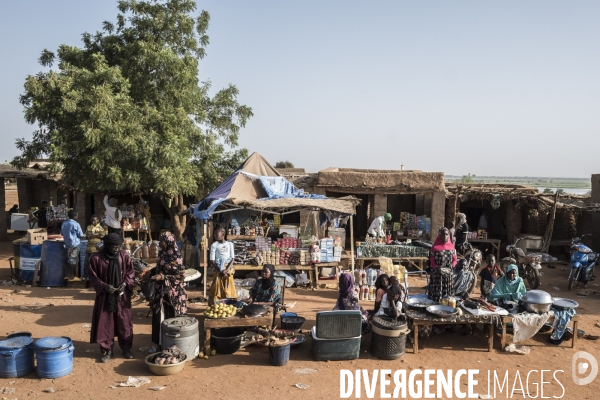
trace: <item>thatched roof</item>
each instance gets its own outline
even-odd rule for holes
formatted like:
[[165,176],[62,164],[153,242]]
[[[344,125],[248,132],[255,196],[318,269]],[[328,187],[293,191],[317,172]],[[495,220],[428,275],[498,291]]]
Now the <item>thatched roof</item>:
[[356,214],[356,206],[360,204],[360,200],[352,196],[348,196],[340,198],[317,199],[303,198],[283,198],[264,200],[244,200],[228,199],[230,203],[241,206],[262,210],[270,210],[276,212],[283,212],[300,208],[316,208],[348,214],[352,215]]
[[336,189],[343,192],[360,193],[409,194],[424,193],[438,191],[444,191],[444,174],[441,172],[432,172],[392,170],[351,169],[336,168],[329,168],[318,173],[317,186],[329,189],[333,191]]
[[51,162],[45,161],[36,161],[29,164],[28,168],[22,169],[16,168],[10,164],[0,164],[0,178],[14,178],[37,179],[46,179],[58,182],[61,176],[51,175],[47,168]]
[[[546,194],[540,193],[538,189],[530,186],[522,185],[484,184],[480,183],[474,184],[448,183],[446,186],[446,199],[453,199],[460,191],[460,197],[461,201],[473,200],[486,201],[490,201],[497,195],[501,202],[512,201],[516,201],[517,208],[524,206],[541,210],[547,210],[551,209],[554,203],[554,194]],[[600,204],[591,202],[590,196],[566,194],[559,194],[557,200],[557,209],[561,209],[573,211],[600,211]]]
[[280,174],[284,176],[293,175],[302,175],[306,173],[304,168],[275,168]]

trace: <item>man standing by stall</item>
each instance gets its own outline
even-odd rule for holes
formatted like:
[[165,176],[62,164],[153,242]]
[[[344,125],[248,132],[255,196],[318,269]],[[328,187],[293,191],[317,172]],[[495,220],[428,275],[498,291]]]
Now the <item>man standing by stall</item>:
[[120,211],[117,206],[117,202],[115,198],[108,198],[108,195],[106,195],[103,200],[106,211],[106,215],[105,222],[108,227],[108,233],[116,233],[121,235],[121,225],[122,215]]
[[76,220],[78,216],[77,212],[69,209],[68,214],[69,219],[62,224],[61,231],[61,235],[63,236],[65,245],[67,251],[68,263],[69,267],[65,275],[66,279],[73,280],[75,276],[77,267],[79,260],[79,254],[81,241],[80,238],[84,237],[84,234],[79,223]]
[[131,259],[126,252],[119,249],[124,239],[118,234],[110,233],[102,239],[104,244],[103,249],[90,257],[89,276],[92,287],[96,290],[96,295],[92,319],[92,326],[90,338],[90,343],[98,343],[102,352],[101,361],[108,362],[113,355],[114,337],[117,336],[119,344],[125,358],[130,359],[134,358],[131,348],[133,341],[133,328],[131,302],[131,296],[133,291],[135,274]]
[[385,237],[385,232],[384,228],[386,222],[392,219],[391,213],[386,213],[385,215],[375,218],[371,224],[368,230],[368,235],[372,237]]

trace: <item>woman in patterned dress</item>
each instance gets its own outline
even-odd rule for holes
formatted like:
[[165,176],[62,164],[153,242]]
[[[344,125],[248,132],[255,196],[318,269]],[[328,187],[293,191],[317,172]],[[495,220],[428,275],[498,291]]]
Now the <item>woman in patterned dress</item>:
[[155,296],[150,302],[150,306],[153,311],[152,328],[152,342],[161,345],[161,325],[163,320],[185,315],[187,311],[187,296],[184,287],[184,274],[185,268],[181,254],[176,244],[174,236],[169,232],[165,232],[160,237],[160,250],[158,256],[157,265],[153,269],[151,279],[155,281]]
[[431,281],[427,289],[428,297],[439,303],[444,296],[454,296],[454,290],[453,269],[457,262],[457,257],[455,248],[450,238],[449,230],[443,226],[439,231],[439,235],[431,249],[430,263],[432,271],[431,276]]

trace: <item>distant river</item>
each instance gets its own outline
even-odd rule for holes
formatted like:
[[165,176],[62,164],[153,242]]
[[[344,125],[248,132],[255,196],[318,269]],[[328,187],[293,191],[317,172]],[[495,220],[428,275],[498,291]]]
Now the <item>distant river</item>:
[[[588,193],[591,189],[570,188],[563,188],[563,190],[567,193],[575,194],[580,195]],[[537,187],[538,190],[542,191],[547,187]],[[556,188],[549,188],[554,192],[558,189]]]

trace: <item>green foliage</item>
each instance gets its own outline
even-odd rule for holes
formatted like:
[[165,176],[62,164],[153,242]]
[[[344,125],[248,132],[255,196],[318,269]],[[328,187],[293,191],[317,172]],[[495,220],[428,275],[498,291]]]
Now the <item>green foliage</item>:
[[554,193],[551,188],[546,188],[543,190],[543,194],[552,194]]
[[294,168],[294,164],[292,162],[288,161],[280,161],[275,164],[275,168]]
[[474,183],[475,181],[476,175],[474,174],[468,173],[468,175],[463,175],[460,180],[460,183],[468,184],[470,183]]
[[556,192],[557,194],[561,195],[567,193],[563,190],[565,189],[559,188],[558,188]]
[[175,198],[182,194],[205,194],[214,187],[247,157],[246,149],[232,151],[238,142],[239,131],[253,114],[251,108],[237,102],[238,89],[231,85],[210,96],[210,82],[200,82],[198,76],[199,60],[203,58],[210,38],[206,35],[210,16],[205,10],[195,17],[196,3],[192,0],[120,0],[118,4],[119,13],[115,22],[105,22],[101,32],[83,34],[83,48],[61,44],[56,53],[44,49],[39,59],[41,65],[51,68],[56,62],[57,68],[27,78],[21,98],[27,123],[40,125],[30,142],[20,138],[15,145],[22,153],[11,162],[16,166],[25,167],[31,161],[44,155],[48,157],[55,172],[62,172],[65,181],[80,191],[110,191],[151,189],[163,198]]

